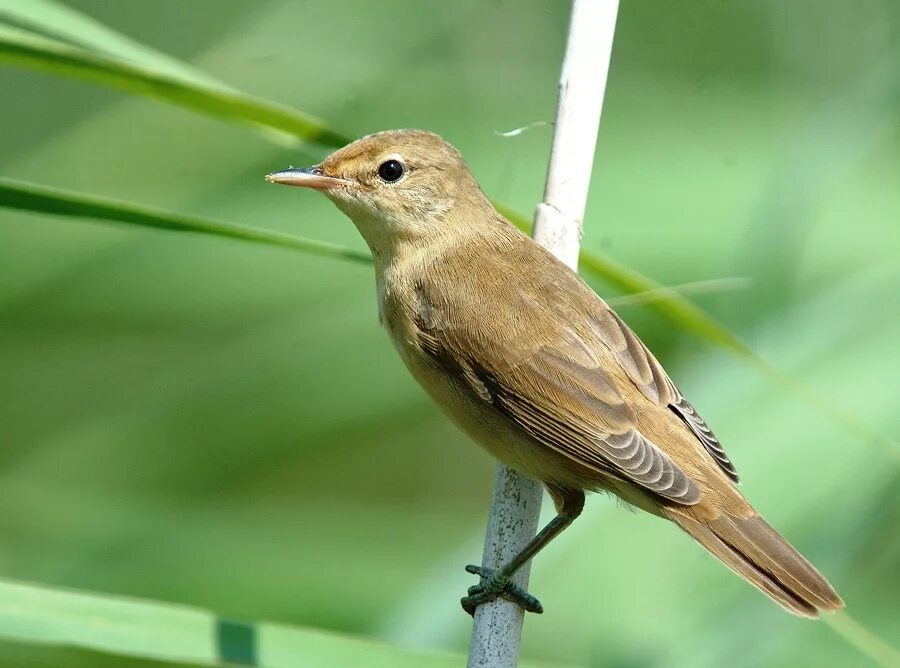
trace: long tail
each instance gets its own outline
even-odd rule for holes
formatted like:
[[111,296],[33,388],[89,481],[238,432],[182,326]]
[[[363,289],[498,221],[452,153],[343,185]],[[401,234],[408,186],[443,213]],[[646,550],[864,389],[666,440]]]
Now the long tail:
[[735,572],[790,612],[803,617],[817,618],[819,610],[837,610],[845,605],[827,580],[776,531],[758,514],[745,519],[723,514],[714,520],[702,521],[677,510],[664,508],[663,512],[705,548]]

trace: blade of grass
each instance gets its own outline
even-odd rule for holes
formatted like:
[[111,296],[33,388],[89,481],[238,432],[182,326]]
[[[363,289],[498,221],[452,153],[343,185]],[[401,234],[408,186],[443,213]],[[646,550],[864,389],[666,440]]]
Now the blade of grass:
[[885,668],[900,666],[900,652],[857,621],[844,610],[836,614],[823,616],[822,620],[835,632],[864,655],[871,659],[876,664]]
[[188,64],[141,43],[96,20],[87,14],[52,0],[0,0],[0,21],[76,47],[99,52],[122,59],[145,64],[154,68],[188,80],[206,83],[224,89],[228,86]]
[[734,277],[694,281],[670,286],[664,289],[633,293],[625,296],[609,298],[605,300],[609,305],[618,308],[643,305],[667,297],[667,290],[672,290],[682,295],[703,294],[717,294],[740,291],[748,289],[751,283],[749,279]]
[[0,206],[5,207],[66,217],[95,219],[165,230],[208,234],[277,246],[321,256],[340,258],[370,264],[371,258],[368,253],[325,242],[313,240],[277,232],[157,210],[129,203],[76,193],[8,179],[0,178]]
[[220,618],[210,611],[172,604],[59,589],[3,579],[0,583],[0,637],[19,642],[74,646],[115,655],[208,666],[240,665],[279,668],[330,666],[361,667],[375,665],[407,666],[455,666],[461,664],[463,657],[398,649],[375,641],[302,627],[232,621]]
[[322,147],[331,148],[348,143],[348,138],[330,129],[320,120],[280,104],[263,100],[211,84],[190,80],[140,64],[133,63],[90,52],[6,26],[0,26],[0,62],[21,66],[91,82],[127,92],[155,98],[192,110],[233,121],[245,122],[278,131],[289,137]]

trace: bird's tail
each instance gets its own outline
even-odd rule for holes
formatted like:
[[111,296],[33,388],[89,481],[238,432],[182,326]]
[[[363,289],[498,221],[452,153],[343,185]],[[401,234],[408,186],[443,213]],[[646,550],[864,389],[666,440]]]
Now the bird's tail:
[[790,612],[803,617],[817,618],[819,610],[837,610],[845,605],[826,579],[757,513],[746,519],[723,514],[712,520],[701,520],[691,516],[680,509],[666,508],[663,512],[705,548],[732,570]]

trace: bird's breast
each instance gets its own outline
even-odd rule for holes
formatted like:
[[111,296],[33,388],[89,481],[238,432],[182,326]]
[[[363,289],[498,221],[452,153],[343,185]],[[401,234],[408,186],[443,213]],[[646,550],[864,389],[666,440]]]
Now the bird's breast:
[[408,358],[411,352],[410,347],[416,345],[416,340],[414,328],[415,322],[414,315],[415,311],[414,296],[404,280],[389,268],[377,272],[376,287],[379,319],[404,361],[409,365]]
[[427,305],[422,304],[414,282],[408,283],[385,274],[379,284],[379,299],[382,323],[409,372],[450,419],[467,435],[504,463],[536,479],[564,481],[572,486],[597,487],[595,483],[584,482],[562,456],[531,438],[505,414],[498,410],[490,394],[474,392],[470,386],[435,362],[434,356],[423,348],[422,340],[428,338],[427,318],[423,318],[423,308],[427,313]]

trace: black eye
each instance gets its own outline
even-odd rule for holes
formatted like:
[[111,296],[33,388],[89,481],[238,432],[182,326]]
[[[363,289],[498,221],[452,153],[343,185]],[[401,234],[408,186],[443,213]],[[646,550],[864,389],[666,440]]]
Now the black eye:
[[378,169],[378,175],[384,182],[391,183],[398,181],[404,174],[404,167],[399,161],[393,159],[383,162]]

